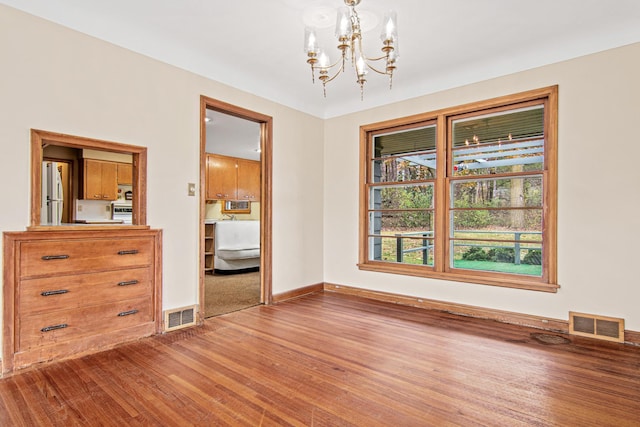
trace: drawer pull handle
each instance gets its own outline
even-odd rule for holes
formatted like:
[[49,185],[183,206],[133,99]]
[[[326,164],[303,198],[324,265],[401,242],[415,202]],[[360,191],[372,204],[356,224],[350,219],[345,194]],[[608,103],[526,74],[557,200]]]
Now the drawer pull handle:
[[130,281],[126,281],[120,282],[116,285],[121,286],[125,286],[137,284],[140,282],[137,280],[132,280]]
[[139,312],[138,311],[137,309],[133,309],[133,310],[126,311],[118,313],[118,316],[121,317],[122,317],[135,314]]
[[140,251],[133,249],[135,250],[124,250],[118,251],[118,255],[131,255],[136,254]]
[[45,291],[41,292],[41,295],[44,296],[49,296],[56,295],[65,294],[69,292],[70,291],[65,289],[61,289],[59,290]]
[[69,259],[69,255],[44,255],[46,256],[42,256],[41,259],[46,261],[51,260]]
[[48,332],[56,330],[61,329],[67,328],[69,326],[66,324],[57,324],[59,325],[54,325],[45,327],[41,329],[41,332]]

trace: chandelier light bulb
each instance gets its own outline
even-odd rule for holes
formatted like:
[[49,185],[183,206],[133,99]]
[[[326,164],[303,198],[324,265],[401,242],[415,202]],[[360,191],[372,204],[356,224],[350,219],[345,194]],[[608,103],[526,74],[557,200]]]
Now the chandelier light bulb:
[[351,21],[349,8],[345,7],[338,8],[338,13],[336,23],[336,29],[335,34],[338,39],[347,38],[351,36]]
[[318,67],[322,69],[327,69],[330,65],[330,60],[327,54],[323,51],[322,50],[318,58]]
[[360,77],[366,74],[366,66],[365,61],[362,55],[360,55],[357,60],[356,63],[356,70],[358,77]]
[[385,42],[389,41],[393,42],[397,42],[397,19],[396,12],[390,11],[385,14],[383,21],[383,24],[381,36],[382,41]]
[[319,50],[316,33],[314,28],[310,27],[305,27],[305,42],[304,49],[305,53],[309,54],[314,53],[312,54],[317,54]]

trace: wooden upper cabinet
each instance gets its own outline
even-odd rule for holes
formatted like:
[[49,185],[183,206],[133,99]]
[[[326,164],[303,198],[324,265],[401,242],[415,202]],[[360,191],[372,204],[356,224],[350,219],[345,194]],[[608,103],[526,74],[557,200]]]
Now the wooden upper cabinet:
[[84,160],[83,183],[83,198],[93,200],[117,200],[117,165],[113,162],[86,159]]
[[238,171],[238,177],[237,196],[238,200],[260,201],[260,163],[261,162],[243,159],[237,159]]
[[212,200],[235,200],[237,197],[237,164],[235,158],[211,154],[207,154],[206,181],[206,198]]
[[83,199],[102,199],[102,168],[100,162],[89,160],[84,160],[83,181]]
[[122,185],[132,185],[133,181],[133,169],[132,164],[126,163],[117,163],[117,184]]
[[260,201],[260,162],[256,161],[212,154],[207,154],[206,179],[206,198],[210,200],[239,200]]

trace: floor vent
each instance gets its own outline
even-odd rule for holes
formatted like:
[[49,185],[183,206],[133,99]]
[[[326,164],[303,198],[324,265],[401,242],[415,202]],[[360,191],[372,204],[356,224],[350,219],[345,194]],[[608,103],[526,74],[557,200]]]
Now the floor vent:
[[569,312],[569,330],[570,334],[584,336],[617,342],[624,342],[624,319],[607,317],[581,313]]
[[189,306],[165,311],[165,331],[170,331],[186,327],[196,325],[196,306]]

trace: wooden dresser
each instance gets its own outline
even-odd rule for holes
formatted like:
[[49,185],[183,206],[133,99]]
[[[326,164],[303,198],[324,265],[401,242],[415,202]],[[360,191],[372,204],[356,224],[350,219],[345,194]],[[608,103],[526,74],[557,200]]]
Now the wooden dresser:
[[162,230],[139,229],[125,230],[64,231],[44,232],[40,231],[4,232],[4,313],[3,372],[7,373],[33,364],[106,349],[120,343],[157,333],[162,330],[161,300]]

